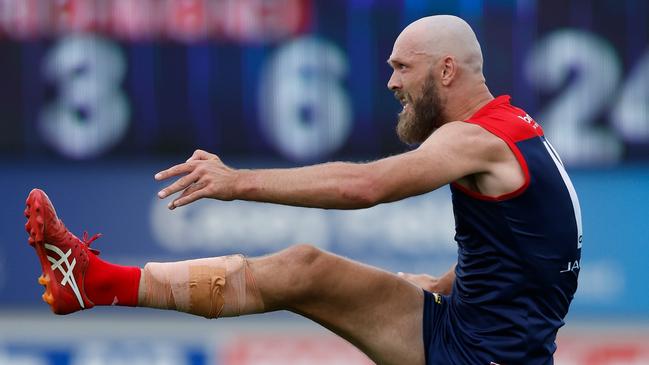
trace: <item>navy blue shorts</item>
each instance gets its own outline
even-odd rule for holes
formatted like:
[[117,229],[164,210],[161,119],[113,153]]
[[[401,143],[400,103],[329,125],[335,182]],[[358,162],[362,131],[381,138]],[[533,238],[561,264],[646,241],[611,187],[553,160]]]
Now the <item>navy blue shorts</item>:
[[[526,357],[525,359],[511,360],[511,353],[489,353],[494,351],[492,347],[490,352],[485,347],[481,348],[468,342],[461,336],[454,317],[454,313],[450,297],[424,291],[423,334],[426,365],[463,365],[468,364],[472,365],[505,364],[553,364],[553,357],[543,353],[536,354],[534,358]],[[510,360],[504,360],[509,356]]]
[[[426,365],[458,365],[475,364],[480,365],[497,364],[489,359],[479,359],[479,357],[490,356],[478,351],[472,350],[467,350],[471,347],[466,345],[457,332],[450,307],[450,297],[430,292],[424,291],[423,335],[424,339]],[[525,364],[529,364],[526,359]]]
[[445,341],[444,334],[446,329],[448,312],[448,300],[445,296],[424,291],[423,335],[424,339],[426,365],[441,365],[458,364],[459,359],[455,358],[449,345],[448,341]]

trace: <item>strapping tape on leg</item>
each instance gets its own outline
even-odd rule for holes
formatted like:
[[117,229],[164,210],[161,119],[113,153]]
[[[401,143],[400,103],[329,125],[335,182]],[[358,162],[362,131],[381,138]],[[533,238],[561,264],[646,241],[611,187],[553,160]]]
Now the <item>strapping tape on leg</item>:
[[163,309],[173,309],[209,318],[216,318],[220,316],[236,316],[241,314],[246,305],[248,290],[258,294],[257,288],[247,288],[247,281],[254,287],[254,279],[248,267],[247,260],[241,255],[227,256],[167,263],[148,263],[144,268],[144,283],[145,287],[144,306]]

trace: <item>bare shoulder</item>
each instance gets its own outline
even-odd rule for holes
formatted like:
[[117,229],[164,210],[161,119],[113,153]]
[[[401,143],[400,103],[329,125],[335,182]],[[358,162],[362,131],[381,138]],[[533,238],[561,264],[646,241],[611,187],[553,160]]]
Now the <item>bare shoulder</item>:
[[379,160],[373,163],[368,171],[378,175],[377,181],[381,181],[383,188],[378,190],[386,190],[382,202],[393,201],[434,190],[449,183],[471,176],[490,176],[498,172],[502,161],[503,152],[508,148],[504,142],[481,127],[463,122],[452,122],[446,124],[435,131],[417,149],[398,155]]
[[514,191],[522,186],[525,182],[524,174],[513,152],[505,141],[480,126],[471,123],[461,122],[451,122],[439,128],[421,147],[428,153],[437,154],[441,153],[449,163],[458,168],[458,172],[455,176],[455,181],[466,188],[481,194],[491,196],[499,196]]
[[499,161],[511,154],[508,146],[503,140],[485,129],[475,124],[458,121],[447,123],[434,132],[421,146],[422,149],[434,149],[445,148],[449,150],[465,156],[483,161]]

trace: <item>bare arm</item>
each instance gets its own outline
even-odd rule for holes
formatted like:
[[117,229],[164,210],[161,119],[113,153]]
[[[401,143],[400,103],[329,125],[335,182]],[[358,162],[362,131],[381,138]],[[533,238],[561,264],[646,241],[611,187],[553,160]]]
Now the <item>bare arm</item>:
[[455,280],[455,269],[456,265],[453,265],[449,271],[439,277],[435,277],[425,274],[417,274],[399,273],[398,275],[427,291],[448,295],[452,292],[452,288]]
[[429,137],[419,148],[402,154],[363,164],[335,162],[290,169],[236,170],[227,166],[215,155],[199,150],[188,161],[156,174],[156,180],[162,180],[176,176],[185,175],[159,193],[161,199],[177,192],[183,191],[181,195],[168,205],[172,209],[205,197],[223,200],[249,200],[289,205],[335,209],[358,209],[429,192],[467,175],[484,172],[490,168],[496,146],[491,138],[485,138],[485,131],[475,125],[459,122],[454,122],[443,126]]

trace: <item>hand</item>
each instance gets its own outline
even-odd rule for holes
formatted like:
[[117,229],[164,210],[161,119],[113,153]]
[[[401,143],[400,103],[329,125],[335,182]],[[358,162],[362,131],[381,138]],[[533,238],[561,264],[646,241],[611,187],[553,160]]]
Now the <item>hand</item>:
[[182,194],[177,198],[168,204],[168,208],[172,210],[176,208],[193,202],[199,199],[206,197],[222,200],[234,200],[234,184],[236,177],[236,170],[229,168],[220,160],[218,156],[201,150],[196,150],[190,158],[185,163],[179,164],[156,174],[155,179],[159,181],[167,179],[175,176],[185,175],[177,180],[172,184],[161,190],[157,195],[162,199],[182,190]]
[[434,292],[442,294],[449,294],[450,290],[447,291],[440,287],[440,279],[426,274],[413,274],[400,272],[396,275],[407,280],[419,287],[425,290],[430,292]]

